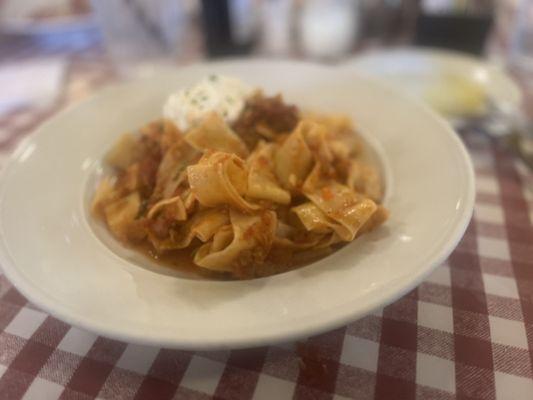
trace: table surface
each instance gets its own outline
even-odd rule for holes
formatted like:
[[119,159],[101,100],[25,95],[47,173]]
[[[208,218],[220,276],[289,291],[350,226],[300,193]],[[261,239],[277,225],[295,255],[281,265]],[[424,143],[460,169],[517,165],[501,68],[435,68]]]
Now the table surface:
[[[475,164],[477,197],[473,218],[462,241],[447,261],[417,288],[391,305],[337,330],[293,343],[238,351],[193,352],[135,345],[108,339],[63,323],[27,301],[0,272],[0,399],[127,399],[131,398],[164,399],[181,398],[204,399],[393,399],[532,399],[533,392],[533,175],[504,149],[478,132],[466,132],[462,134]],[[98,47],[71,51],[67,48],[45,49],[16,45],[4,60],[37,57],[47,54],[69,54],[70,63],[62,96],[54,105],[44,109],[20,109],[0,117],[0,167],[21,139],[43,120],[68,104],[78,101],[114,78]]]

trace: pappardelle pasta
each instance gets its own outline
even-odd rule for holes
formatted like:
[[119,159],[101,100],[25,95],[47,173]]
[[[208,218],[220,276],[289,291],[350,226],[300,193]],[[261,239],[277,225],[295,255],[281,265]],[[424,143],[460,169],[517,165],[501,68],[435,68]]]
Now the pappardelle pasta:
[[194,88],[179,92],[165,104],[164,117],[143,127],[137,132],[123,135],[107,154],[105,161],[115,171],[101,180],[92,200],[92,214],[105,222],[111,233],[124,244],[147,247],[156,258],[164,254],[167,261],[176,253],[186,251],[198,271],[208,271],[215,276],[244,279],[275,274],[320,258],[382,224],[388,218],[388,212],[381,204],[383,189],[380,173],[367,159],[363,143],[348,117],[301,112],[296,106],[285,104],[281,96],[267,97],[259,91],[241,90],[231,78],[215,76]]

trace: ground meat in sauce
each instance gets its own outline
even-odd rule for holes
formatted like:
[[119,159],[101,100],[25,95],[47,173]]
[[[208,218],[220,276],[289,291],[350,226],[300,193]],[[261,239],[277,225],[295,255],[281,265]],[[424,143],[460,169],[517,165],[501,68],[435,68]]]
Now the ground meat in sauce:
[[253,149],[257,143],[261,138],[265,138],[264,133],[266,131],[276,134],[286,133],[292,131],[297,125],[299,118],[299,112],[297,106],[285,104],[281,96],[265,97],[261,94],[257,94],[247,101],[245,107],[240,116],[233,125],[233,129],[245,142],[249,149]]

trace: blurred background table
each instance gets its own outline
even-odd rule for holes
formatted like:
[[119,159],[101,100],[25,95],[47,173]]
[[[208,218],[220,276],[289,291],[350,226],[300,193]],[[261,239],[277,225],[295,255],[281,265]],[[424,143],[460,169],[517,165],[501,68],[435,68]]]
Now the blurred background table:
[[[474,216],[461,243],[448,260],[415,290],[383,309],[337,330],[293,343],[236,351],[194,352],[139,346],[100,337],[63,323],[25,300],[0,272],[0,399],[123,399],[130,398],[307,399],[532,399],[533,391],[533,174],[498,142],[476,131],[461,132],[474,162],[477,181],[477,198]],[[203,34],[200,3],[187,2],[187,29],[181,30],[180,50],[163,61],[179,65],[223,54],[288,55],[334,63],[358,49],[408,42],[415,34],[416,19],[412,12],[419,2],[400,2],[396,9],[379,2],[361,2],[350,20],[333,13],[331,24],[342,23],[347,33],[357,29],[361,37],[338,46],[331,54],[313,42],[321,32],[313,32],[313,26],[299,29],[312,42],[294,46],[292,19],[274,18],[288,6],[303,7],[303,2],[240,2],[241,19],[253,11],[267,37],[251,39],[254,29],[241,20],[240,43],[206,43],[204,37],[222,35],[224,27],[212,27],[214,32]],[[54,60],[53,72],[60,77],[57,94],[36,104],[5,105],[0,116],[0,167],[22,138],[55,112],[88,96],[106,84],[150,71],[136,54],[122,54],[130,65],[117,65],[117,55],[107,50],[101,32],[91,25],[80,34],[24,35],[0,35],[0,78],[35,61]],[[505,51],[495,49],[510,38],[494,37],[484,52],[505,62]],[[29,90],[41,77],[37,76],[15,90]],[[426,2],[430,11],[446,2]],[[522,84],[527,97],[533,93],[527,82]],[[314,24],[313,9],[307,10],[306,18]],[[144,2],[124,1],[131,6]],[[339,32],[336,41],[347,39]],[[352,7],[339,1],[338,7]]]

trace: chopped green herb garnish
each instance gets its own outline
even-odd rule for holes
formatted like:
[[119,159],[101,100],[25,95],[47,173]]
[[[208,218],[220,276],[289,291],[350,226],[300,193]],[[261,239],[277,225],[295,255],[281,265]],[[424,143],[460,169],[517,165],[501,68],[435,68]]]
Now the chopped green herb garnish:
[[218,76],[213,74],[209,75],[208,79],[212,82],[216,82],[218,80]]

